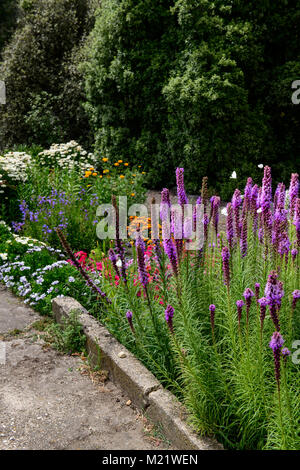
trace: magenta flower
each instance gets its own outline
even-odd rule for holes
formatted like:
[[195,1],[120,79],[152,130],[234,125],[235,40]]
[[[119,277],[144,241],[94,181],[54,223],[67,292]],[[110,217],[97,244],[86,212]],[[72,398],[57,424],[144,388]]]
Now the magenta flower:
[[126,314],[126,317],[128,321],[130,327],[133,333],[135,333],[134,327],[133,325],[132,318],[133,316],[132,311],[128,310]]
[[161,198],[160,213],[160,217],[162,221],[165,221],[170,219],[170,209],[171,205],[169,191],[167,188],[164,188],[161,193]]
[[233,222],[233,218],[232,203],[228,203],[226,207],[227,211],[227,218],[226,222],[227,228],[227,238],[230,250],[232,250],[233,245],[234,233]]
[[184,184],[184,168],[177,168],[176,171],[177,192],[178,198],[178,203],[182,206],[186,204],[188,204],[188,199],[185,191]]
[[165,318],[170,331],[172,334],[174,333],[173,324],[174,309],[171,305],[167,305],[167,307],[165,311]]
[[252,298],[254,295],[253,291],[249,288],[248,288],[244,291],[243,295],[245,299],[246,307],[246,311],[247,325],[248,323],[249,317],[249,313],[251,305]]
[[284,340],[281,335],[277,330],[276,332],[274,332],[270,342],[269,346],[273,351],[274,360],[275,372],[275,378],[277,383],[278,389],[279,391],[280,389],[280,366],[281,350],[284,343]]
[[209,307],[210,315],[211,327],[213,332],[214,332],[215,320],[215,312],[216,306],[213,304],[212,303]]
[[222,264],[224,277],[224,281],[225,285],[229,288],[230,282],[230,269],[229,265],[230,253],[228,247],[224,246],[222,250]]
[[261,330],[263,327],[263,325],[266,314],[266,310],[268,305],[268,301],[265,297],[261,297],[263,298],[258,299],[258,302],[260,306],[260,316]]
[[292,297],[293,295],[292,309],[293,311],[296,307],[296,304],[300,297],[300,290],[295,290],[294,292],[293,290]]
[[163,242],[164,250],[168,257],[170,261],[173,271],[176,276],[178,275],[178,264],[177,253],[176,248],[172,239],[165,239]]
[[240,244],[241,253],[242,257],[245,257],[247,254],[248,245],[247,243],[248,229],[247,218],[248,217],[244,216],[242,223],[241,233]]
[[296,172],[291,175],[291,178],[289,190],[289,203],[290,215],[291,219],[293,218],[297,200],[299,192],[299,176]]
[[277,331],[281,330],[280,329],[279,320],[278,314],[281,306],[281,301],[284,294],[283,286],[282,282],[278,280],[278,275],[276,271],[272,271],[269,276],[265,289],[265,296],[267,299],[270,310],[270,314]]

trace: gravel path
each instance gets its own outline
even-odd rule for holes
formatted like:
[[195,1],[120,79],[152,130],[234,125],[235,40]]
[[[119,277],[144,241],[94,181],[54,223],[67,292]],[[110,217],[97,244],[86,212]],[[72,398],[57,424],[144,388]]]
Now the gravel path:
[[49,347],[43,338],[43,334],[34,328],[34,322],[42,318],[0,285],[0,450],[19,449],[37,450],[42,449],[99,449],[116,450],[139,449],[165,449],[169,447],[156,436],[149,422],[128,404],[128,397],[109,380],[104,383],[101,374],[94,373],[80,357],[64,355]]

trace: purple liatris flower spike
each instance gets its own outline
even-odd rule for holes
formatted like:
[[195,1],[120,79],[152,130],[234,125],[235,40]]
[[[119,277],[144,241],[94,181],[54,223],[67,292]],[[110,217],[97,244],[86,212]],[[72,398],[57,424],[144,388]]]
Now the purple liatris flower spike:
[[240,326],[241,319],[242,317],[242,311],[244,304],[243,300],[237,300],[236,303],[237,309],[237,313],[239,328]]
[[224,246],[222,250],[222,263],[224,278],[224,282],[227,287],[229,287],[230,283],[230,269],[229,265],[230,253],[228,247]]
[[266,314],[266,310],[268,305],[268,301],[265,297],[261,297],[263,298],[258,299],[258,302],[260,306],[260,316],[261,330],[263,327],[263,325]]
[[198,205],[199,206],[201,206],[202,202],[202,198],[200,197],[199,196],[196,202],[196,206],[193,209],[193,230],[196,231],[197,225],[197,214],[199,214],[200,213]]
[[170,220],[170,209],[171,205],[169,191],[167,188],[164,188],[161,193],[161,198],[160,213],[160,217],[162,221]]
[[204,240],[207,241],[208,237],[208,230],[209,222],[209,218],[208,214],[205,213],[203,217],[203,222],[204,236]]
[[177,253],[176,248],[172,239],[165,239],[163,242],[165,252],[167,255],[170,261],[174,273],[177,277],[178,271],[178,266]]
[[232,200],[232,206],[234,213],[235,222],[236,234],[237,238],[241,237],[240,236],[240,222],[239,213],[240,207],[242,203],[241,194],[239,190],[240,189],[236,189],[233,195]]
[[298,252],[299,251],[295,248],[291,250],[291,254],[293,263],[295,262]]
[[135,332],[132,319],[133,316],[132,311],[128,310],[126,314],[126,317],[128,321],[130,327],[133,333],[135,333]]
[[296,304],[297,302],[300,298],[300,290],[295,290],[294,292],[293,290],[292,297],[293,295],[292,309],[293,311],[296,307]]
[[242,223],[241,233],[240,244],[241,253],[242,257],[245,257],[247,255],[248,243],[247,245],[248,227],[247,218],[248,217],[244,216]]
[[258,302],[260,291],[260,285],[261,284],[257,283],[255,285],[255,297]]
[[272,200],[272,186],[271,169],[269,166],[265,166],[264,169],[264,175],[262,185],[262,192],[260,200],[260,205],[264,213],[267,209],[270,209]]
[[252,299],[252,298],[254,295],[253,291],[249,288],[248,288],[244,291],[243,295],[245,299],[246,307],[246,320],[248,325],[249,317],[249,313],[251,305]]
[[185,192],[184,183],[184,169],[182,168],[177,168],[176,171],[177,192],[178,198],[178,203],[182,206],[186,204],[188,204],[188,200],[187,196]]
[[210,316],[210,320],[211,324],[212,332],[214,332],[215,318],[215,310],[216,308],[214,304],[212,304],[209,306]]
[[273,351],[275,370],[275,376],[278,388],[278,391],[280,388],[280,366],[281,350],[284,343],[284,340],[281,335],[278,331],[277,331],[273,333],[269,346]]
[[297,244],[299,248],[300,246],[300,198],[297,198],[295,205],[294,218],[294,224],[296,228]]
[[246,184],[244,193],[243,210],[242,215],[243,217],[247,216],[248,211],[251,209],[251,197],[253,181],[251,177],[250,176],[247,180],[247,184]]
[[136,239],[137,258],[138,270],[139,275],[139,279],[145,290],[149,281],[149,280],[145,265],[145,261],[144,257],[145,249],[144,241],[142,240],[140,236]]
[[226,222],[227,230],[227,238],[230,250],[232,250],[233,244],[234,234],[233,221],[233,217],[232,204],[230,203],[228,203],[226,207],[227,211],[227,218]]
[[267,299],[270,310],[270,314],[277,331],[280,331],[279,318],[278,314],[281,306],[281,300],[284,295],[283,286],[282,282],[278,280],[278,275],[275,271],[271,271],[265,289],[265,296]]
[[299,176],[296,172],[291,175],[291,178],[289,190],[289,203],[290,215],[291,219],[293,218],[296,204],[296,201],[298,197],[299,191]]
[[220,197],[216,196],[214,196],[214,198],[212,202],[212,217],[216,235],[218,234],[218,229],[219,215],[220,201],[221,203]]
[[174,309],[171,305],[167,305],[167,307],[165,311],[165,318],[170,331],[172,334],[174,333],[173,324]]

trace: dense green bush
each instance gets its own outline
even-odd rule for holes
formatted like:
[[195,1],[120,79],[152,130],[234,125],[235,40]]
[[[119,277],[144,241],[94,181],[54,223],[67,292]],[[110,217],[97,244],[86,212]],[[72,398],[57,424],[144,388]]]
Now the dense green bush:
[[174,182],[169,172],[177,165],[185,166],[189,191],[198,191],[201,177],[208,174],[210,182],[223,197],[229,197],[232,188],[226,189],[231,172],[236,169],[243,184],[245,178],[259,163],[272,164],[275,179],[288,179],[288,175],[299,162],[300,141],[298,129],[299,121],[299,108],[291,103],[291,82],[299,77],[299,63],[298,40],[299,14],[296,1],[271,3],[265,0],[252,5],[245,1],[218,0],[214,2],[203,0],[154,1],[104,0],[89,42],[89,60],[85,68],[86,73],[87,107],[94,130],[97,148],[114,158],[125,157],[135,162],[142,161],[149,172],[149,184],[159,186]]
[[14,29],[16,24],[17,14],[17,8],[18,0],[1,0],[0,7],[0,63],[1,61],[2,50],[5,44],[9,39]]
[[34,143],[47,146],[58,140],[66,140],[78,137],[78,141],[84,141],[88,134],[88,125],[85,113],[81,105],[84,95],[81,75],[76,64],[81,61],[81,50],[85,35],[89,32],[93,22],[90,12],[90,0],[32,0],[21,3],[21,11],[17,30],[3,53],[3,63],[0,70],[1,78],[5,80],[7,91],[7,104],[0,116],[0,148],[6,147],[18,144],[29,144]]

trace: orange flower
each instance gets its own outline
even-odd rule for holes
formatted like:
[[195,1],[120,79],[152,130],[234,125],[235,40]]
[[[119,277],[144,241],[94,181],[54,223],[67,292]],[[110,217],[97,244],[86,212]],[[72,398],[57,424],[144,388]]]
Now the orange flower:
[[119,163],[114,163],[114,166],[119,166]]
[[125,176],[124,175],[120,175],[120,177],[122,180]]
[[104,162],[107,162],[108,160],[108,158],[102,158],[103,163]]
[[126,166],[130,165],[128,163],[124,163],[124,166],[128,167]]

